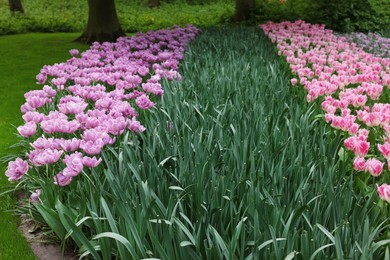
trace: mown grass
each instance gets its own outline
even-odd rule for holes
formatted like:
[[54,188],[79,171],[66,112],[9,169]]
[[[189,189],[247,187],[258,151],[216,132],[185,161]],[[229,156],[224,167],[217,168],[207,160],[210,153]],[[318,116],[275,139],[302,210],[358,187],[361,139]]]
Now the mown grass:
[[83,176],[60,190],[49,179],[43,185],[41,199],[46,203],[36,208],[63,239],[67,233],[81,249],[81,253],[92,255],[95,259],[104,258],[137,259],[154,257],[164,259],[290,259],[384,259],[388,242],[386,230],[388,226],[386,205],[382,203],[374,204],[378,199],[375,193],[363,194],[354,190],[353,170],[338,155],[342,142],[340,136],[326,125],[316,104],[307,105],[303,90],[290,87],[288,68],[277,56],[273,45],[258,28],[230,28],[206,29],[190,46],[181,65],[182,81],[176,84],[165,83],[165,95],[157,103],[157,108],[139,116],[148,130],[139,137],[125,135],[119,145],[105,150],[103,154],[105,165]]
[[[11,36],[0,36],[0,43],[0,123],[0,157],[5,155],[9,152],[8,147],[17,142],[16,131],[14,127],[20,125],[22,121],[20,110],[20,106],[24,101],[24,95],[27,91],[42,87],[35,84],[35,76],[45,64],[53,64],[57,62],[62,62],[71,57],[67,51],[72,48],[77,48],[84,51],[88,46],[72,43],[72,40],[76,38],[79,34],[70,34],[58,33],[56,34],[30,34]],[[0,259],[35,259],[27,243],[17,230],[18,222],[18,218],[11,211],[15,209],[15,200],[13,195],[9,196],[0,196]],[[10,187],[7,179],[4,174],[5,170],[5,166],[1,164],[0,185],[1,192]]]

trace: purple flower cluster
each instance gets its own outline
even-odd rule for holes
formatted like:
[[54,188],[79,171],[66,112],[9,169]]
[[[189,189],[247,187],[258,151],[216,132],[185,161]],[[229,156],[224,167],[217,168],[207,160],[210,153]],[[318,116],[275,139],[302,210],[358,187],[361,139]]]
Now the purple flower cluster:
[[374,54],[383,58],[390,58],[390,38],[387,38],[383,37],[378,33],[370,33],[366,34],[357,32],[353,32],[353,33],[343,35],[348,41],[354,43],[365,51]]
[[[26,155],[25,160],[18,158],[14,161],[9,162],[6,174],[10,181],[20,180],[30,169],[54,164],[57,171],[53,177],[55,184],[62,186],[70,184],[73,178],[80,174],[85,167],[90,168],[98,166],[101,161],[100,154],[104,146],[114,144],[118,136],[127,131],[142,132],[146,129],[137,119],[137,109],[147,110],[155,106],[151,100],[151,96],[162,96],[164,92],[160,82],[164,78],[170,80],[182,78],[178,72],[178,65],[183,56],[183,52],[188,42],[194,38],[199,30],[193,26],[188,26],[184,28],[176,27],[169,29],[140,33],[132,37],[121,37],[114,43],[93,43],[90,49],[84,52],[78,58],[79,50],[69,50],[72,58],[65,62],[51,66],[44,66],[36,77],[37,83],[45,86],[40,90],[34,90],[25,94],[26,101],[21,107],[25,124],[17,128],[20,135],[29,139],[32,148]],[[34,192],[34,202],[40,193]]]

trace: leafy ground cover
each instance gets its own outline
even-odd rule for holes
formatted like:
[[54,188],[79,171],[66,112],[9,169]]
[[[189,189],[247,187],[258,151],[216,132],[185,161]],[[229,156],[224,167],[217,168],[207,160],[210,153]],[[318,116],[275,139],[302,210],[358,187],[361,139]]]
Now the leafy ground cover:
[[[171,27],[175,25],[184,26],[188,24],[192,24],[199,27],[205,27],[229,22],[234,10],[233,2],[229,1],[224,1],[212,2],[208,4],[196,5],[189,5],[184,2],[168,3],[162,2],[161,7],[153,9],[148,8],[144,2],[140,1],[116,0],[117,11],[120,22],[124,31],[129,32],[135,32],[153,30]],[[23,3],[25,11],[25,15],[11,15],[7,5],[6,1],[0,2],[0,34],[10,34],[28,32],[80,32],[85,29],[88,16],[88,10],[87,1],[70,0],[68,1],[57,1],[45,0],[41,1],[25,0]]]
[[[307,90],[307,101],[311,102],[319,99],[325,114],[325,119],[334,128],[345,132],[345,139],[344,144],[346,149],[352,151],[354,155],[354,170],[361,172],[367,172],[375,177],[382,176],[374,180],[380,183],[388,182],[388,174],[381,175],[385,163],[389,164],[389,137],[390,129],[389,124],[390,120],[389,111],[390,106],[388,89],[390,85],[390,59],[376,57],[349,43],[344,38],[333,35],[331,30],[327,30],[322,26],[308,24],[302,21],[292,23],[287,22],[278,24],[270,23],[261,26],[270,38],[276,43],[280,55],[285,55],[292,72],[297,78],[292,79],[292,83],[304,86]],[[380,196],[389,201],[389,196],[380,192]],[[367,174],[360,174],[361,178],[367,182]],[[383,191],[386,184],[379,191]]]
[[[161,82],[164,95],[154,101],[155,107],[146,111],[139,110],[137,117],[148,130],[137,136],[128,131],[116,136],[117,145],[101,147],[101,164],[82,173],[64,188],[53,184],[53,174],[39,165],[21,179],[26,183],[36,181],[41,184],[41,194],[35,193],[32,199],[37,203],[25,205],[35,219],[48,224],[65,244],[74,243],[78,245],[81,254],[106,259],[117,257],[122,259],[156,257],[167,259],[177,258],[210,259],[251,259],[296,257],[311,259],[327,257],[376,259],[385,257],[387,239],[387,205],[382,202],[375,205],[377,195],[372,192],[367,194],[355,189],[353,170],[338,152],[342,146],[342,135],[331,128],[319,116],[317,106],[305,103],[305,93],[297,88],[291,88],[288,66],[278,58],[273,45],[258,28],[208,28],[191,43],[180,66],[181,82],[172,83],[162,76]],[[113,47],[108,44],[94,46],[85,59],[92,54],[98,55],[89,61],[99,62],[111,59],[105,50]],[[59,109],[71,110],[71,99],[56,103]],[[92,74],[100,84],[114,86],[99,74]],[[111,89],[111,97],[120,96],[120,84],[116,81],[117,91]],[[57,78],[68,67],[54,66]],[[69,169],[79,165],[68,163],[71,159],[61,157]],[[41,73],[38,80],[50,79],[54,75]],[[153,54],[139,56],[153,60],[162,49]],[[38,104],[30,100],[24,108],[28,110]],[[61,86],[61,82],[54,79],[52,87]],[[88,153],[85,147],[79,146],[77,151]],[[134,49],[143,42],[132,41]],[[42,162],[33,158],[30,165]],[[46,66],[43,72],[55,71]],[[44,126],[36,131],[49,131]],[[145,85],[139,85],[146,92]],[[159,74],[154,66],[152,71]]]
[[[329,28],[342,32],[350,32],[357,31],[368,32],[373,31],[389,34],[390,8],[388,0],[350,0],[341,2],[336,0],[319,0],[315,1],[307,0],[257,0],[249,23],[254,25],[271,21],[294,21],[299,19],[318,24],[325,24]],[[124,30],[128,32],[134,32],[160,29],[178,25],[192,24],[199,27],[204,27],[231,23],[233,18],[235,2],[231,0],[162,0],[160,8],[149,9],[145,0],[115,0],[118,16]],[[23,0],[25,15],[11,15],[8,6],[8,1],[0,1],[0,34],[9,34],[29,32],[80,32],[85,28],[87,17],[87,1],[70,0],[66,1],[56,0]]]
[[[85,51],[86,46],[73,43],[70,42],[78,34],[24,34],[26,35],[7,36],[0,37],[0,53],[2,58],[0,61],[0,103],[1,107],[0,120],[1,129],[0,134],[0,157],[10,152],[7,148],[16,143],[18,139],[15,134],[15,126],[21,124],[22,120],[20,110],[20,106],[23,102],[23,94],[28,91],[36,87],[34,75],[38,72],[44,64],[51,64],[65,60],[70,57],[68,50],[72,48],[78,48]],[[15,202],[12,196],[0,196],[0,259],[35,259],[24,238],[20,235],[17,229],[18,220],[13,213],[5,211],[15,210]],[[6,178],[3,174],[0,179],[1,192],[10,187]],[[0,171],[5,172],[5,168],[3,164]]]

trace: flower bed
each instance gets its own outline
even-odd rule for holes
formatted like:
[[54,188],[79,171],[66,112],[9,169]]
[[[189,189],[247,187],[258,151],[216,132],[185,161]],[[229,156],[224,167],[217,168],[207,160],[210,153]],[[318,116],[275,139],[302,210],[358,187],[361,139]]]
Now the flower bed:
[[[390,104],[388,103],[390,95],[388,88],[390,87],[390,59],[378,57],[364,51],[354,43],[350,43],[343,37],[334,35],[331,30],[325,29],[325,25],[314,25],[299,21],[294,22],[270,23],[259,25],[267,35],[277,46],[278,54],[285,56],[294,77],[290,84],[303,86],[307,91],[307,101],[312,102],[320,98],[326,121],[334,128],[346,132],[348,137],[344,143],[346,149],[352,151],[355,157],[353,165],[355,170],[368,172],[373,176],[378,177],[383,171],[384,164],[390,171]],[[390,202],[388,189],[387,185],[378,187],[380,197]]]
[[390,58],[390,38],[386,38],[382,37],[379,33],[370,33],[366,34],[357,32],[353,32],[353,33],[343,35],[349,42],[354,43],[365,51],[371,53],[372,53],[383,58]]
[[[144,34],[140,33],[132,37],[124,37],[113,43],[94,43],[89,50],[79,55],[78,50],[70,50],[72,58],[65,62],[51,66],[44,66],[37,76],[37,83],[44,85],[42,90],[34,90],[25,94],[26,101],[21,107],[25,124],[18,128],[18,133],[28,141],[29,147],[26,156],[9,162],[6,175],[10,181],[16,181],[21,179],[25,176],[41,175],[51,177],[56,185],[63,186],[69,185],[76,176],[90,168],[95,167],[101,163],[100,153],[105,146],[114,144],[125,131],[142,132],[146,129],[137,118],[140,110],[148,110],[154,106],[153,97],[163,95],[164,91],[160,83],[163,78],[170,80],[181,78],[177,70],[179,61],[183,58],[183,52],[188,42],[194,38],[199,30],[192,25],[185,28],[177,27],[170,29],[149,32]],[[41,191],[37,189],[32,194],[31,198],[33,202],[37,202]]]

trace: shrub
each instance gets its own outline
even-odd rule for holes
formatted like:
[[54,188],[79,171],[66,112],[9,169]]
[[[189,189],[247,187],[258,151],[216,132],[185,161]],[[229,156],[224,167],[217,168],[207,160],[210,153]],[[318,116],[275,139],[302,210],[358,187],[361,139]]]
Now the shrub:
[[322,23],[327,25],[327,27],[341,32],[362,31],[362,32],[375,31],[379,31],[390,27],[390,5],[388,1],[384,0],[349,0],[345,1],[331,0],[322,0],[318,1],[308,0],[258,0],[256,9],[254,13],[254,19],[259,22],[272,21],[292,21],[300,19],[313,23]]

